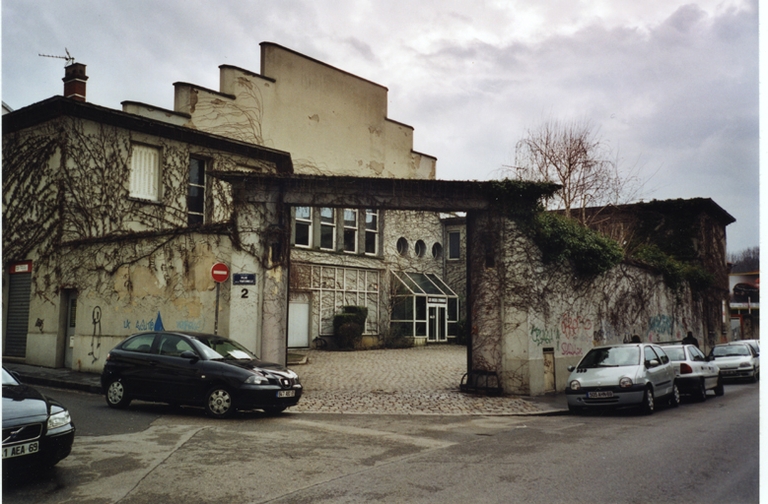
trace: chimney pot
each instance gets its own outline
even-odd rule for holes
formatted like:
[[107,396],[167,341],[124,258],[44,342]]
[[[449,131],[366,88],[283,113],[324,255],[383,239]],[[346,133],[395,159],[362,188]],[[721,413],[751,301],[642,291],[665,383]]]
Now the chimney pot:
[[65,77],[62,79],[64,83],[64,94],[65,98],[71,98],[74,100],[85,102],[86,100],[86,82],[88,78],[85,72],[86,65],[79,63],[73,63],[65,68]]

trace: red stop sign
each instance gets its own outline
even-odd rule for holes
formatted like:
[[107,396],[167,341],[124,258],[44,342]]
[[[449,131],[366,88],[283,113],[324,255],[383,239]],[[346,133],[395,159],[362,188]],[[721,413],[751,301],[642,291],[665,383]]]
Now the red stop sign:
[[228,279],[229,275],[229,269],[227,265],[223,263],[217,263],[212,266],[211,270],[211,274],[214,281],[220,283],[224,282]]

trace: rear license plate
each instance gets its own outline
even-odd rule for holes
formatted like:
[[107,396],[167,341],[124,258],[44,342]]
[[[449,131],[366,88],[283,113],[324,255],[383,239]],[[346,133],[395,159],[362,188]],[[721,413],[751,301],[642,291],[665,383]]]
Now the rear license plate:
[[2,457],[3,459],[27,455],[35,453],[39,451],[39,445],[37,441],[29,443],[6,447],[3,447]]
[[588,398],[608,398],[613,397],[613,392],[611,391],[597,391],[593,392],[588,392],[587,395]]
[[280,398],[295,397],[295,390],[282,390],[277,392],[277,397]]

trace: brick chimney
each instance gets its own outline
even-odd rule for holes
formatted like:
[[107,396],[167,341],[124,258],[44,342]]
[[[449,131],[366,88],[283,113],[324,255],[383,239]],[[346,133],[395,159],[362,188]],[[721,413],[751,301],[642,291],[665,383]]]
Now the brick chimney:
[[85,73],[86,65],[79,63],[73,63],[65,68],[65,77],[62,79],[64,83],[64,97],[84,102],[86,101],[86,82],[88,78]]

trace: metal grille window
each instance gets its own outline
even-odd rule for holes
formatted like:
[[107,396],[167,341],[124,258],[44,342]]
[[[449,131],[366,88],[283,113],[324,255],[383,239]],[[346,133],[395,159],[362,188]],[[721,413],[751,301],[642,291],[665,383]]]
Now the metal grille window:
[[295,207],[294,240],[294,244],[298,247],[310,247],[312,243],[312,207]]
[[377,255],[379,247],[379,219],[378,210],[366,209],[365,226],[365,254],[372,255]]
[[320,208],[320,248],[326,250],[335,250],[336,227],[335,218],[335,210],[332,208]]
[[157,148],[141,145],[133,145],[131,156],[131,169],[129,194],[131,197],[153,201],[160,201],[160,152]]
[[347,252],[353,253],[357,252],[358,220],[358,211],[355,209],[345,209],[343,214],[344,218],[343,226],[344,224],[344,251]]
[[187,200],[188,208],[188,224],[191,226],[204,223],[205,207],[205,160],[194,158],[190,158],[189,171],[189,187]]
[[363,306],[368,308],[368,316],[366,320],[364,334],[379,334],[380,304],[380,271],[374,270],[328,266],[296,262],[292,264],[292,277],[297,289],[312,292],[313,306],[311,310],[311,315],[313,319],[312,325],[318,327],[319,335],[324,336],[333,335],[333,319],[336,314],[340,313],[344,306]]

